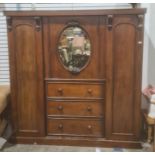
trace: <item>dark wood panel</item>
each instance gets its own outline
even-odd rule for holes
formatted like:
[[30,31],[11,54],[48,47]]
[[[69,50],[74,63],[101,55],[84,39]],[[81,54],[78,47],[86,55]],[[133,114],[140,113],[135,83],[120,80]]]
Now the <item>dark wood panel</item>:
[[[21,25],[16,27],[15,32],[15,40],[19,40],[16,43],[16,55],[17,61],[16,59],[17,66],[18,84],[17,82],[18,88],[18,106],[19,112],[18,110],[19,124],[19,128],[22,130],[27,129],[32,130],[37,129],[37,121],[36,123],[37,114],[36,110],[37,110],[37,104],[33,104],[37,102],[36,94],[37,96],[37,85],[36,76],[37,72],[36,67],[36,57],[34,52],[35,50],[35,36],[34,31],[32,26],[25,25]],[[22,47],[25,43],[27,46]]]
[[94,141],[94,136],[93,138],[89,138],[83,137],[85,138],[79,137],[68,137],[52,136],[48,136],[46,137],[36,137],[35,139],[32,137],[11,137],[9,141],[9,142],[13,143],[32,144],[36,143],[37,144],[57,145],[81,146],[99,147],[112,147],[116,148],[121,146],[123,148],[137,148],[141,149],[142,148],[141,143],[140,141],[125,141],[113,140],[115,141],[104,139],[106,138],[96,138],[98,139]]
[[144,14],[146,11],[146,9],[140,8],[136,8],[134,9],[117,9],[95,10],[79,10],[63,11],[65,10],[54,11],[50,10],[52,11],[4,11],[5,15],[10,16],[75,16],[79,15],[82,16],[91,15],[89,16],[97,15],[97,16],[101,15],[118,14]]
[[[109,31],[107,27],[105,35],[106,39],[106,43],[105,56],[105,66],[106,70],[105,71],[106,77],[105,94],[105,137],[108,139],[110,139],[112,134],[112,113],[113,115],[112,106],[112,102],[113,96],[112,92],[113,86],[113,45],[112,47],[113,39],[113,31]],[[101,24],[102,23],[104,19],[101,17],[100,16],[101,20]],[[101,36],[103,32],[102,32],[103,27],[101,27],[101,32]]]
[[45,78],[45,81],[48,83],[67,83],[65,84],[72,83],[87,84],[104,84],[106,81],[106,79],[85,79],[87,78],[83,79],[65,79],[61,78],[63,79],[55,78]]
[[134,123],[136,119],[138,123],[138,118],[134,118],[135,114],[136,112],[138,117],[139,113],[139,109],[135,109],[137,103],[135,103],[135,94],[136,96],[135,88],[136,84],[141,79],[136,79],[136,82],[135,79],[135,67],[137,64],[137,57],[135,56],[137,43],[137,28],[139,20],[135,17],[133,16],[127,15],[125,16],[119,16],[114,18],[113,25],[112,35],[113,41],[112,45],[113,49],[113,61],[112,66],[113,66],[112,70],[113,80],[113,88],[111,92],[113,96],[112,101],[111,110],[112,108],[111,115],[111,119],[112,123],[110,127],[111,127],[111,133],[112,139],[132,140],[136,140],[138,137],[136,133],[135,134],[135,130],[138,130],[139,126]]
[[32,137],[19,137],[15,138],[15,137],[10,138],[9,142],[13,143],[26,144],[35,144],[33,143],[40,144],[53,145],[75,146],[81,146],[98,147],[105,147],[109,148],[113,147],[116,148],[121,146],[123,148],[136,148],[140,149],[142,148],[141,143],[140,141],[136,142],[137,141],[125,141],[113,140],[115,141],[104,139],[106,138],[97,138],[96,142],[95,140],[94,142],[94,136],[93,138],[71,137],[61,137],[60,139],[60,136],[49,136],[45,137],[36,137],[35,139]]
[[136,49],[135,56],[136,60],[135,65],[135,74],[134,81],[135,79],[134,92],[135,90],[134,97],[134,128],[134,132],[136,136],[136,138],[140,139],[141,135],[142,119],[141,115],[142,99],[141,95],[142,85],[142,68],[143,52],[143,45],[144,39],[143,41],[144,29],[144,15],[138,15],[138,25],[137,30],[136,45]]
[[[120,15],[118,16],[111,16],[112,25],[112,29],[107,31],[107,40],[106,63],[106,93],[105,100],[106,98],[105,118],[106,122],[105,123],[106,131],[105,129],[106,134],[105,134],[108,139],[131,140],[136,140],[140,139],[139,132],[140,134],[140,97],[141,69],[140,65],[142,61],[141,56],[141,48],[138,48],[142,45],[138,45],[138,40],[142,40],[143,18],[143,14],[141,19],[139,17],[128,15]],[[142,35],[136,35],[140,33]]]
[[114,32],[114,41],[115,39],[114,46],[114,80],[113,109],[113,132],[116,133],[132,133],[133,131],[133,106],[134,102],[133,97],[134,81],[134,62],[135,42],[135,27],[131,25],[127,24],[121,24],[117,26],[116,25]]
[[91,100],[86,102],[78,101],[74,100],[76,101],[48,101],[47,108],[47,115],[50,116],[48,115],[53,116],[51,115],[55,116],[59,115],[59,117],[62,116],[67,116],[65,115],[72,117],[84,116],[88,116],[93,117],[91,116],[98,117],[103,117],[104,111],[104,102],[102,101],[97,101]]
[[[50,64],[46,64],[46,69],[45,73],[47,77],[45,78],[61,78],[66,79],[64,78],[71,79],[103,79],[105,70],[104,67],[104,58],[102,58],[100,53],[99,50],[99,37],[98,39],[99,33],[99,18],[97,17],[82,17],[78,16],[80,17],[57,17],[49,18],[48,25],[49,32],[45,32],[49,34],[48,35],[46,34],[45,39],[48,40],[47,46],[49,45],[48,49],[45,49],[51,52],[46,52],[45,58],[45,62],[46,62],[46,58],[49,63]],[[58,44],[59,38],[61,33],[70,21],[76,21],[83,30],[88,34],[91,44],[91,52],[92,52],[90,57],[89,62],[82,71],[77,74],[74,74],[65,69],[61,61],[60,63],[58,52]],[[104,42],[103,45],[105,45]]]
[[81,119],[83,120],[78,119],[74,119],[68,120],[70,119],[64,119],[61,118],[57,119],[48,119],[47,124],[47,131],[48,135],[54,135],[58,134],[63,135],[67,134],[74,135],[83,135],[99,137],[103,137],[104,133],[103,122],[101,120],[97,120]]
[[60,83],[50,83],[48,84],[47,85],[47,96],[50,97],[57,97],[62,98],[69,97],[73,97],[90,98],[103,98],[104,92],[104,85],[86,84],[87,85],[75,83],[68,84],[64,83],[58,84]]
[[[13,20],[13,31],[9,33],[11,33],[13,40],[9,41],[14,43],[14,47],[15,55],[16,63],[10,65],[15,65],[16,67],[16,87],[13,89],[16,89],[16,95],[17,101],[13,100],[12,104],[16,104],[17,108],[16,110],[17,114],[16,118],[18,125],[18,130],[19,134],[29,134],[33,135],[44,134],[44,126],[43,128],[44,123],[43,116],[44,118],[43,98],[43,77],[42,54],[42,43],[41,33],[35,31],[35,20],[32,18],[28,18],[28,17],[24,19],[17,18]],[[40,116],[38,116],[38,112],[43,112]],[[39,119],[41,121],[36,121]],[[39,46],[36,44],[39,43]]]

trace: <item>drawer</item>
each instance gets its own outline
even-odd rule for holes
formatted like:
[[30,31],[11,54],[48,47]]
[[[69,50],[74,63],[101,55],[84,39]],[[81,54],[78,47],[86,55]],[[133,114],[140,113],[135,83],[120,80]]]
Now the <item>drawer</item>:
[[102,98],[104,93],[103,89],[103,85],[99,84],[81,84],[77,83],[73,84],[60,83],[62,84],[56,83],[50,83],[48,84],[47,85],[47,93],[48,97],[75,97],[92,98]]
[[61,119],[48,119],[47,122],[47,131],[48,135],[59,135],[82,136],[100,137],[103,137],[104,133],[103,126],[103,122],[100,120],[81,119],[65,119],[59,118]]
[[87,102],[81,101],[49,101],[47,107],[47,112],[49,116],[52,115],[58,115],[75,116],[89,116],[102,117],[104,109],[103,100],[101,101],[92,100],[88,101],[85,101]]

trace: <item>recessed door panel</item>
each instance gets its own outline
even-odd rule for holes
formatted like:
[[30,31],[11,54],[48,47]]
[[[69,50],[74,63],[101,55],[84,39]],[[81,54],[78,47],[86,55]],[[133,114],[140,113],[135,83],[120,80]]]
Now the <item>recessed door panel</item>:
[[[43,73],[42,52],[42,48],[41,29],[36,29],[36,22],[34,18],[26,17],[24,18],[14,18],[13,23],[13,29],[9,32],[10,38],[10,45],[12,45],[11,51],[12,53],[11,64],[13,60],[17,63],[10,65],[14,65],[14,68],[10,67],[17,75],[11,78],[15,78],[12,85],[16,86],[11,89],[16,89],[16,94],[15,99],[12,104],[12,108],[19,112],[13,117],[14,121],[14,126],[17,130],[17,133],[22,136],[28,135],[31,136],[44,135],[44,115],[43,108],[44,110],[43,99]],[[16,113],[16,111],[13,112]]]
[[[100,20],[99,17],[89,17],[53,17],[48,19],[47,22],[49,23],[48,30],[46,37],[49,38],[47,51],[45,55],[46,63],[46,78],[64,78],[71,79],[69,78],[76,79],[104,79],[104,57],[103,57],[104,50],[101,51],[100,46],[100,28],[99,24]],[[106,43],[102,42],[104,48],[105,44]]]

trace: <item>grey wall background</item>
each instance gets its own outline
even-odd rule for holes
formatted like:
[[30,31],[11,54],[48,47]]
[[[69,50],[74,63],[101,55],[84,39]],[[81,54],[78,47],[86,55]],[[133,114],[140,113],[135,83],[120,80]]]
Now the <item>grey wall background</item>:
[[144,38],[144,45],[143,62],[143,69],[142,84],[142,88],[146,87],[149,84],[155,85],[155,5],[153,2],[152,4],[148,3],[145,3],[141,4],[141,7],[147,8],[147,12],[145,17],[145,21]]
[[[38,3],[32,4],[19,4],[13,3],[15,4],[0,4],[0,84],[9,84],[9,73],[8,56],[7,35],[6,23],[6,19],[3,15],[3,11],[6,10],[71,10],[92,9],[102,9],[121,8],[131,8],[131,6],[127,3],[92,3],[78,3],[66,4],[68,3],[61,4],[57,3],[43,4],[36,4]],[[142,87],[144,88],[147,84],[151,83],[151,84],[155,85],[155,34],[155,4],[151,4],[145,3],[146,4],[141,4],[140,7],[143,7],[147,8],[147,13],[145,19],[144,45],[143,64],[143,74]]]

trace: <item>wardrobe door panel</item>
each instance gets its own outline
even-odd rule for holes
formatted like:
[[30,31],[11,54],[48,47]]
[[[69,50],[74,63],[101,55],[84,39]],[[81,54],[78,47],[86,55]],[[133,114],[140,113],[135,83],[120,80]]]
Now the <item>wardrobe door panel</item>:
[[114,34],[115,43],[114,44],[114,60],[113,58],[114,64],[114,75],[113,80],[114,78],[113,93],[113,132],[116,133],[132,133],[133,125],[133,114],[132,116],[133,108],[134,101],[133,101],[134,75],[134,56],[135,34],[135,30],[134,26],[127,24],[122,24],[115,27]]
[[108,33],[111,35],[111,40],[112,62],[112,71],[111,69],[112,75],[112,88],[110,93],[112,98],[111,102],[111,107],[108,105],[111,109],[110,114],[111,112],[111,118],[110,130],[107,132],[111,132],[111,138],[115,139],[130,140],[134,140],[138,138],[138,136],[136,133],[140,128],[140,121],[139,117],[140,113],[140,102],[136,102],[136,99],[140,98],[140,96],[136,90],[136,86],[137,88],[142,80],[135,77],[140,77],[140,72],[136,71],[135,66],[139,66],[139,61],[136,61],[140,58],[136,56],[138,51],[137,49],[138,43],[137,45],[138,32],[137,28],[138,24],[138,18],[135,16],[121,15],[113,18],[113,25],[111,32]]
[[15,64],[9,64],[11,65],[15,65],[15,69],[16,75],[14,82],[16,83],[16,87],[13,89],[16,89],[16,99],[12,101],[13,106],[14,106],[17,114],[14,121],[16,121],[17,126],[16,127],[17,133],[21,135],[27,135],[31,136],[40,135],[44,133],[44,126],[43,95],[43,76],[42,51],[42,47],[41,30],[35,30],[36,22],[34,18],[14,18],[13,20],[12,27],[12,31],[9,32],[10,34],[11,39],[9,40],[11,45],[13,43],[13,52],[14,56],[10,58],[12,59],[14,58],[16,62]]

